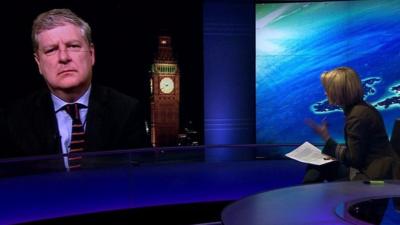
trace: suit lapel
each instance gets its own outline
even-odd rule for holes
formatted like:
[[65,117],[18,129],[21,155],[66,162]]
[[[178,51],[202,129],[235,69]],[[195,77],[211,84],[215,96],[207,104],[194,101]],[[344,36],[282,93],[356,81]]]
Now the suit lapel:
[[107,101],[107,94],[103,88],[99,87],[92,87],[92,88],[89,100],[89,105],[86,124],[86,129],[85,134],[86,132],[87,150],[90,151],[97,151],[102,149],[106,141],[104,137],[108,137],[107,132],[112,132],[105,128],[106,124],[107,108],[108,110]]
[[36,132],[38,138],[39,146],[46,146],[41,150],[41,154],[62,154],[61,147],[61,142],[59,136],[60,136],[58,130],[57,122],[52,101],[49,92],[43,92],[39,97],[35,103],[35,108],[33,113],[33,132]]

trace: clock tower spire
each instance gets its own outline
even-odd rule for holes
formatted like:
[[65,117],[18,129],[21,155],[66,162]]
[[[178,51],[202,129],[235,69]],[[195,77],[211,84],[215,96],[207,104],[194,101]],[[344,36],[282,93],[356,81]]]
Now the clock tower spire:
[[179,131],[179,120],[180,98],[180,74],[178,65],[173,55],[173,51],[171,43],[171,36],[158,36],[158,50],[155,56],[154,61],[151,67],[150,89],[151,93],[151,142],[154,147],[163,146],[171,146],[176,145]]

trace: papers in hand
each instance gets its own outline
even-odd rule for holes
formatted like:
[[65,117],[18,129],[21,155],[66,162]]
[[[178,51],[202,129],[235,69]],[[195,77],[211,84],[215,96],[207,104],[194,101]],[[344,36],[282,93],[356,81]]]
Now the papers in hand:
[[286,156],[293,159],[301,162],[306,163],[317,165],[320,165],[335,161],[335,159],[327,155],[321,153],[321,150],[316,147],[308,142],[305,142],[300,146],[292,151],[286,154]]

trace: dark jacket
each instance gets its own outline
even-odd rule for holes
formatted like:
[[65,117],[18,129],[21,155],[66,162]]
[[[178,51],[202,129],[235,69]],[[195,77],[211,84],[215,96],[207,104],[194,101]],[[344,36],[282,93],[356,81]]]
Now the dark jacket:
[[[145,124],[142,109],[139,105],[138,101],[114,90],[109,88],[93,85],[91,91],[86,123],[85,139],[87,144],[86,152],[108,150],[137,148],[149,146],[148,142],[148,138],[145,131]],[[62,154],[60,137],[53,105],[49,91],[42,90],[18,102],[4,111],[3,120],[5,127],[1,128],[3,146],[0,150],[0,158]]]
[[324,153],[336,158],[347,166],[352,167],[360,171],[353,179],[386,179],[391,178],[391,171],[395,158],[395,156],[388,139],[382,117],[374,107],[362,101],[354,105],[346,107],[344,110],[345,118],[345,126],[344,130],[345,138],[345,145],[339,145],[332,139],[328,140],[323,150]]

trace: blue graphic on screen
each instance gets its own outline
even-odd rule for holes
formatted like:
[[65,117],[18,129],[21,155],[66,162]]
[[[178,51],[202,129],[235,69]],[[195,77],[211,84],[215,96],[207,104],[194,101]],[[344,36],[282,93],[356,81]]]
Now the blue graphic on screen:
[[310,118],[318,122],[326,118],[328,122],[331,136],[339,142],[343,142],[343,132],[344,116],[342,110],[335,106],[329,105],[320,82],[320,76],[323,72],[339,66],[349,66],[356,70],[362,80],[365,91],[364,99],[376,107],[381,113],[384,119],[388,134],[390,136],[395,119],[400,117],[400,19],[400,0],[368,0],[364,1],[339,1],[300,3],[274,3],[256,4],[256,128],[257,144],[300,144],[306,141],[317,144],[322,144],[322,140],[304,123],[304,119]]

